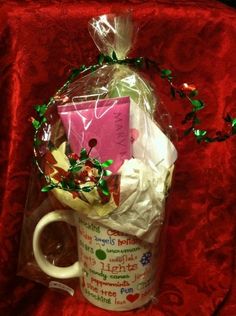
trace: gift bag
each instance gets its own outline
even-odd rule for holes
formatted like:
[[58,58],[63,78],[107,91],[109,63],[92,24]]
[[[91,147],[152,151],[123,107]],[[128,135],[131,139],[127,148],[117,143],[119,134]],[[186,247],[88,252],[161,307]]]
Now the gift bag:
[[159,239],[165,216],[165,203],[177,154],[176,150],[167,133],[169,126],[157,123],[154,119],[157,109],[161,106],[149,80],[139,73],[133,66],[138,63],[138,59],[128,59],[127,55],[132,45],[133,27],[131,15],[104,15],[93,19],[89,23],[89,32],[101,54],[97,64],[87,67],[83,65],[77,74],[75,70],[72,76],[48,103],[36,107],[39,119],[31,119],[35,128],[34,145],[35,164],[29,189],[24,218],[19,264],[19,274],[73,295],[77,292],[93,304],[99,307],[110,310],[129,310],[143,306],[154,298],[158,289],[158,270],[160,250]]

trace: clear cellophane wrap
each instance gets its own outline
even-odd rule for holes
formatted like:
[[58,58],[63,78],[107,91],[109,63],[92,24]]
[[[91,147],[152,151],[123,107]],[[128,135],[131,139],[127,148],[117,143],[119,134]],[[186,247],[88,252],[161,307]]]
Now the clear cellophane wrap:
[[[161,125],[162,118],[158,116],[158,124],[154,119],[157,110],[161,105],[151,83],[130,66],[124,63],[115,62],[103,65],[94,71],[81,76],[59,91],[54,97],[55,102],[48,108],[46,115],[47,121],[39,134],[40,144],[37,150],[38,167],[44,176],[38,177],[37,167],[34,168],[27,201],[23,229],[18,273],[47,285],[49,280],[37,267],[32,254],[31,238],[36,223],[44,214],[57,208],[72,210],[79,213],[81,217],[87,217],[109,228],[135,236],[149,243],[155,242],[158,238],[165,216],[165,202],[170,184],[177,153],[175,148],[166,132],[171,126]],[[89,32],[101,54],[124,61],[131,48],[134,35],[132,21],[130,15],[119,16],[105,15],[91,20],[89,24]],[[68,258],[73,261],[75,245],[74,244],[74,230],[65,224],[58,224],[45,231],[45,254],[48,258],[52,257],[55,264],[64,264]],[[48,192],[41,192],[41,187],[47,185],[45,178],[54,187]],[[81,167],[81,153],[87,155],[86,163]],[[70,288],[74,288],[72,280],[62,282]],[[98,162],[105,168],[101,173],[96,166]],[[74,177],[70,177],[72,168]]]

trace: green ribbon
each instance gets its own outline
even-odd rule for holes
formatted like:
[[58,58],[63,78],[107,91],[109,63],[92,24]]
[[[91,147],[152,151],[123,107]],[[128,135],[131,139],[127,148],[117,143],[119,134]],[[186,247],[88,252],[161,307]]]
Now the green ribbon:
[[[208,131],[197,129],[196,125],[200,124],[200,120],[196,114],[205,107],[205,103],[201,100],[196,98],[199,92],[195,89],[191,91],[187,92],[175,85],[173,81],[174,77],[171,70],[167,69],[161,69],[158,63],[148,58],[141,57],[133,58],[118,59],[116,54],[114,51],[111,56],[100,54],[96,64],[87,66],[83,65],[79,68],[74,68],[69,77],[62,87],[56,92],[55,96],[50,98],[49,102],[44,104],[34,106],[38,116],[38,119],[31,118],[32,123],[35,130],[34,137],[34,148],[35,162],[40,172],[46,180],[47,186],[43,187],[41,191],[46,192],[56,187],[72,191],[72,188],[63,188],[61,184],[55,184],[50,177],[46,176],[40,166],[38,158],[38,149],[41,144],[41,141],[39,137],[40,132],[47,122],[46,114],[48,109],[51,105],[55,104],[57,97],[61,92],[65,91],[69,84],[81,75],[87,72],[92,72],[105,65],[111,65],[116,64],[125,65],[137,68],[144,68],[151,71],[157,72],[161,78],[167,81],[170,87],[170,93],[172,97],[176,98],[177,94],[181,98],[185,98],[189,103],[191,107],[191,111],[187,113],[182,121],[182,125],[189,124],[189,127],[184,130],[183,136],[186,136],[192,133],[196,139],[198,143],[205,142],[207,143],[220,142],[224,141],[236,134],[236,118],[232,118],[228,113],[224,120],[226,124],[230,125],[230,131],[228,132],[216,131],[213,137],[208,136]],[[105,180],[101,176],[101,178],[98,184],[105,195],[109,194],[108,188]],[[99,165],[103,169],[109,161]],[[105,176],[109,174],[108,169],[103,172]],[[90,190],[90,188],[86,188],[86,190]]]

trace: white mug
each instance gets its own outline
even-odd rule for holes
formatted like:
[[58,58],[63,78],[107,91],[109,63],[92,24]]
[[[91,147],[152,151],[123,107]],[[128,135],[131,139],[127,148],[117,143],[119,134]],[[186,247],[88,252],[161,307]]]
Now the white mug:
[[[33,250],[36,261],[41,269],[49,276],[61,279],[80,277],[80,290],[88,301],[97,306],[104,309],[116,311],[124,311],[134,309],[142,306],[149,302],[156,294],[157,278],[156,279],[157,263],[157,245],[144,242],[133,236],[112,230],[85,218],[80,217],[77,212],[69,210],[55,210],[43,216],[36,226],[33,238]],[[51,222],[63,221],[76,227],[77,231],[78,255],[79,260],[72,265],[67,267],[58,267],[47,261],[40,247],[40,237],[45,227]]]

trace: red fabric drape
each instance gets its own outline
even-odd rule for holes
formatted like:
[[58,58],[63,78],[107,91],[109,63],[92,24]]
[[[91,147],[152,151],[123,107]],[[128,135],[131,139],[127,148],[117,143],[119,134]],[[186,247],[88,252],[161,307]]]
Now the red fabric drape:
[[[0,315],[33,315],[37,316],[52,315],[104,316],[112,314],[70,297],[59,294],[16,275],[21,227],[29,177],[32,152],[32,128],[27,119],[34,114],[33,105],[40,104],[49,98],[65,80],[70,68],[84,63],[88,64],[94,61],[98,52],[87,32],[87,22],[93,16],[111,12],[122,12],[130,8],[140,28],[135,47],[134,55],[147,56],[158,61],[165,67],[172,69],[177,75],[180,82],[195,83],[200,91],[200,96],[208,105],[200,115],[203,123],[199,128],[220,129],[224,126],[222,118],[228,112],[236,116],[235,102],[236,96],[236,10],[214,1],[167,0],[149,1],[138,0],[120,1],[11,1],[0,2],[0,122],[1,202],[0,225]],[[177,143],[179,154],[173,186],[167,205],[169,217],[166,245],[166,258],[158,300],[146,309],[127,313],[126,315],[183,316],[236,315],[236,289],[234,276],[236,181],[236,137],[223,143],[207,144],[197,144],[193,137],[189,137]],[[180,101],[171,100],[167,86],[162,82],[157,81],[159,93],[172,117],[179,134],[184,130],[181,124],[184,115],[189,109]]]

